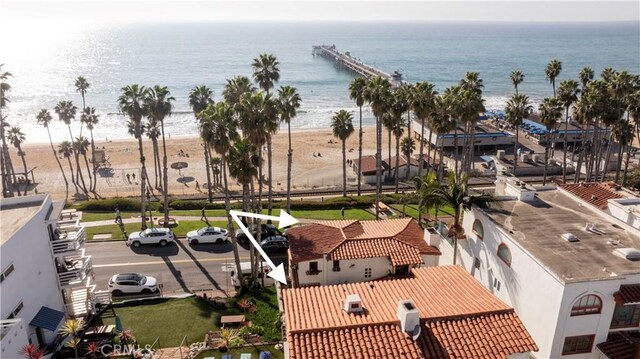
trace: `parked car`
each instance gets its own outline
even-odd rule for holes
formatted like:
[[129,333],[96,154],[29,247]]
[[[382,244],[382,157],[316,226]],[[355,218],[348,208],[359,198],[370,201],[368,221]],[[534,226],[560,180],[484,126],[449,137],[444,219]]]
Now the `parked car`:
[[260,245],[266,252],[270,251],[273,252],[286,251],[289,246],[287,238],[283,236],[279,235],[274,235],[276,236],[271,236],[267,237],[261,241]]
[[[261,226],[261,239],[263,239],[270,236],[274,236],[279,234],[279,232],[273,224],[269,224],[263,223]],[[236,239],[241,243],[248,243],[248,238],[244,232],[240,228],[236,232]],[[257,239],[257,230],[254,229],[252,232],[253,236]]]
[[108,284],[108,288],[112,295],[117,296],[124,294],[149,294],[158,290],[158,284],[156,278],[136,273],[123,273],[121,274],[117,274],[111,277]]
[[140,232],[134,232],[129,235],[127,242],[127,244],[134,247],[138,247],[142,244],[158,244],[161,246],[165,246],[169,243],[174,241],[175,236],[170,229],[166,228],[149,228],[145,230]]
[[201,243],[222,243],[227,240],[227,230],[222,228],[216,227],[204,227],[197,230],[191,231],[187,233],[187,240],[189,244],[195,245]]
[[[265,286],[275,285],[275,280],[267,275],[270,271],[270,267],[268,266],[267,262],[262,262],[262,271],[258,270],[258,278],[261,283],[263,282]],[[236,270],[235,264],[231,265],[228,265],[226,269],[230,272],[231,283],[234,287],[239,288],[242,284],[239,279]],[[241,277],[243,281],[247,281],[251,276],[251,262],[241,262],[242,277]]]

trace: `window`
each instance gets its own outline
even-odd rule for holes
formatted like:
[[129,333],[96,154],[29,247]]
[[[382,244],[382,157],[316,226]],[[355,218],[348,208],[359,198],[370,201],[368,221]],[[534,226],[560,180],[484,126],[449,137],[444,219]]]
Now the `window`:
[[571,316],[587,315],[592,314],[596,314],[600,313],[602,308],[602,304],[601,300],[598,296],[590,294],[581,297],[573,306],[571,312]]
[[371,268],[365,268],[365,278],[371,278],[372,274],[371,273]]
[[622,305],[616,304],[611,324],[611,328],[633,327],[637,327],[640,323],[640,305]]
[[0,275],[0,283],[4,281],[14,270],[15,269],[13,264],[10,264],[7,268],[3,270],[3,271]]
[[477,239],[483,240],[484,235],[483,226],[480,220],[476,219],[473,223],[472,231],[479,238]]
[[498,248],[497,252],[497,256],[506,264],[509,266],[511,265],[511,259],[512,261],[511,253],[508,247],[503,243],[501,243]]
[[308,275],[315,275],[319,274],[320,271],[318,269],[318,262],[316,261],[312,262],[309,262],[309,270],[305,273]]
[[340,271],[340,261],[338,260],[334,260],[333,263],[333,270],[334,272],[339,271]]
[[581,336],[566,337],[564,343],[562,355],[576,354],[585,353],[590,353],[592,350],[593,343],[595,335],[585,335]]
[[23,303],[21,300],[20,302],[13,311],[7,318],[8,319],[12,319],[16,318],[23,307]]

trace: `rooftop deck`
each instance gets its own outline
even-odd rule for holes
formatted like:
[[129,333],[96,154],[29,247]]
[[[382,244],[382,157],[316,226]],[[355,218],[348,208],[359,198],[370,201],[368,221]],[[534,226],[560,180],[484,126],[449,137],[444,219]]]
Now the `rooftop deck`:
[[[540,191],[533,202],[525,202],[512,200],[497,202],[493,207],[485,212],[510,235],[522,247],[553,272],[558,279],[566,283],[590,280],[605,279],[615,275],[636,274],[640,273],[640,263],[621,258],[612,253],[615,249],[630,247],[640,249],[640,237],[625,230],[612,219],[607,218],[606,213],[596,213],[571,196],[558,190]],[[572,233],[578,238],[579,242],[567,242],[560,237],[565,233]],[[596,231],[585,230],[587,223],[595,224]]]

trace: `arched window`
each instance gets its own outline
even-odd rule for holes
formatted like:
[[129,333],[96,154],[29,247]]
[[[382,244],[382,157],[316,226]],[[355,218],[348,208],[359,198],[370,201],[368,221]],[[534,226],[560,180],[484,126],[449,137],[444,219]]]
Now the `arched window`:
[[512,259],[511,253],[508,247],[503,243],[501,243],[498,248],[497,252],[497,256],[510,267]]
[[481,240],[483,240],[484,234],[483,226],[481,221],[477,219],[474,220],[472,229],[473,233],[477,235],[477,237]]
[[602,306],[602,300],[596,295],[591,294],[582,296],[578,301],[576,301],[571,310],[571,316],[587,315],[592,314],[597,314],[601,312]]

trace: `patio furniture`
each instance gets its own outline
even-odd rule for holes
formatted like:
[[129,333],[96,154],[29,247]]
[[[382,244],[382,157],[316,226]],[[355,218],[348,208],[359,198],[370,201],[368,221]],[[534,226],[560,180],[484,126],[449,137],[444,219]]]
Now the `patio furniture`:
[[228,315],[226,316],[222,316],[221,319],[221,323],[224,328],[225,323],[226,324],[233,325],[239,325],[245,322],[245,315]]
[[240,359],[251,359],[251,354],[249,353],[242,353],[240,357]]
[[88,328],[88,329],[85,333],[85,337],[99,337],[110,336],[113,332],[115,328],[115,325],[108,325],[106,326],[95,326]]
[[222,357],[222,359],[232,359],[232,355],[230,354],[223,354]]

